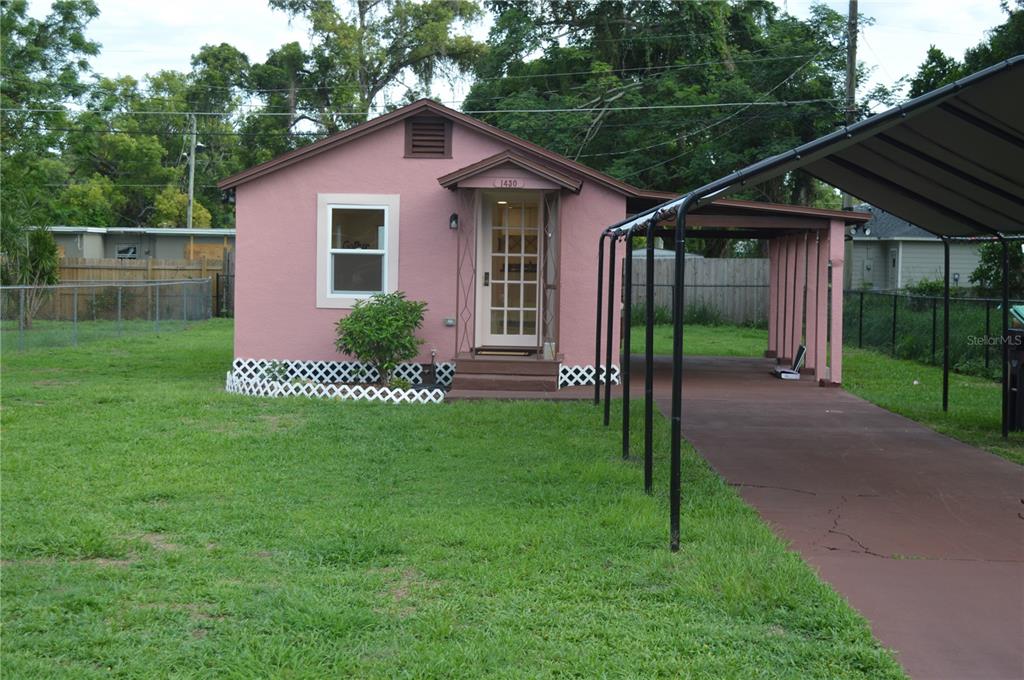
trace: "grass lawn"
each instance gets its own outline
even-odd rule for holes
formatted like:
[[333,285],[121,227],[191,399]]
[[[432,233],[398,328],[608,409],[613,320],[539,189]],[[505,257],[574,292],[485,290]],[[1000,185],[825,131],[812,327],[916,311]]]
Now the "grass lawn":
[[[1008,441],[1001,438],[1001,396],[999,383],[986,379],[954,373],[950,373],[950,411],[946,413],[941,410],[942,368],[907,360],[894,359],[878,352],[844,346],[843,388],[886,409],[922,423],[934,430],[1024,465],[1024,433],[1011,433]],[[767,344],[767,331],[742,327],[720,326],[686,326],[684,334],[684,350],[694,355],[761,356]],[[658,326],[655,330],[655,350],[657,354],[671,354],[672,326]],[[633,328],[633,344],[640,340],[639,352],[643,352],[643,328]]]
[[[678,555],[667,551],[666,497],[643,495],[639,466],[619,459],[616,430],[601,428],[595,408],[586,403],[467,402],[426,406],[399,406],[300,399],[256,399],[223,393],[223,377],[231,358],[229,322],[214,320],[183,332],[3,356],[2,558],[4,677],[439,677],[903,678],[893,658],[874,642],[863,620],[776,539],[754,513],[689,450],[684,460],[683,545]],[[657,451],[665,451],[666,424],[659,420]],[[665,487],[665,462],[658,460],[658,489]]]
[[905,360],[897,360],[876,352],[844,347],[843,386],[849,391],[882,407],[924,424],[941,433],[987,450],[1017,463],[1024,464],[1024,432],[1011,433],[1007,441],[1001,437],[1001,384],[987,379],[950,373],[949,412],[942,412],[942,368]]
[[69,320],[54,321],[50,320],[35,320],[31,328],[20,330],[17,320],[4,320],[0,325],[0,344],[5,351],[26,350],[61,347],[123,337],[150,334],[159,332],[164,333],[181,330],[194,322],[185,322],[178,318],[165,318],[158,322],[152,320],[126,319],[119,322],[115,320],[79,320],[76,325]]
[[[734,326],[710,326],[686,325],[684,333],[684,352],[694,355],[731,356],[762,356],[766,347],[767,330]],[[671,325],[660,325],[655,327],[654,342],[655,354],[668,355],[672,354],[672,333],[673,329]],[[634,326],[631,335],[631,353],[636,354],[644,354],[646,346],[644,328]]]

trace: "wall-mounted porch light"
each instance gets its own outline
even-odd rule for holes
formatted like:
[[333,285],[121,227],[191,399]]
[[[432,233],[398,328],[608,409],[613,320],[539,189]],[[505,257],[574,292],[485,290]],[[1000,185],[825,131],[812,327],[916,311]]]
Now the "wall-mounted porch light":
[[459,217],[457,213],[451,213],[449,220],[449,229],[453,230],[457,230],[459,227]]

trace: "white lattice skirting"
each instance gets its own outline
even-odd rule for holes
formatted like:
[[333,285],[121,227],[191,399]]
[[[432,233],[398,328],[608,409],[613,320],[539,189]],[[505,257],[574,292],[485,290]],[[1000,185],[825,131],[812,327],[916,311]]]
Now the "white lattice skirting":
[[268,397],[303,396],[310,398],[334,398],[344,400],[360,400],[383,401],[394,404],[409,403],[415,404],[438,403],[444,401],[445,391],[441,389],[396,389],[384,387],[306,382],[281,382],[269,380],[240,378],[228,371],[226,378],[226,392],[251,396]]
[[[326,398],[380,400],[392,403],[436,403],[444,400],[444,389],[403,390],[365,385],[378,381],[377,371],[371,366],[357,362],[307,361],[251,359],[235,359],[227,376],[226,388],[228,392],[257,396],[299,396]],[[593,365],[563,365],[559,367],[558,388],[593,385],[595,380],[604,384],[606,372],[603,364],[595,370]],[[401,364],[396,370],[396,375],[415,385],[422,384],[424,373],[422,364]],[[436,379],[438,386],[450,386],[456,371],[456,363],[441,363],[436,366]],[[620,367],[612,364],[610,375],[611,384],[620,383]]]
[[[378,373],[374,367],[358,362],[303,361],[255,359],[236,359],[232,363],[232,372],[237,378],[249,380],[267,380],[280,382],[307,381],[318,383],[373,383],[379,381]],[[409,381],[413,385],[420,384],[423,379],[423,365],[414,363],[401,364],[396,368],[395,375]],[[442,363],[437,365],[436,378],[439,385],[450,385],[455,372],[455,363]]]
[[[559,366],[559,388],[575,386],[590,385],[595,384],[595,379],[603,384],[605,380],[605,365],[599,365],[596,371],[593,365],[563,365]],[[612,364],[610,375],[611,384],[618,384],[620,379],[620,366]]]
[[[369,400],[393,403],[441,403],[445,397],[445,389],[400,389],[353,383],[370,383],[378,380],[378,372],[371,366],[357,362],[256,360],[252,359],[234,359],[231,371],[227,373],[225,387],[227,392],[252,396],[270,397],[303,396],[310,398],[333,398],[345,400]],[[422,384],[424,369],[421,364],[402,364],[396,370],[396,376],[406,379],[412,384]],[[449,385],[455,372],[455,364],[437,364],[436,379],[439,385]]]

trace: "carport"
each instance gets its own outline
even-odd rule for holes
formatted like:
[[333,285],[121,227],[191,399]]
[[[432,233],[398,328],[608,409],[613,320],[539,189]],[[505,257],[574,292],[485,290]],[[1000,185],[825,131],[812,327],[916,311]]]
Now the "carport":
[[[1024,237],[1024,128],[1019,121],[1024,99],[1024,54],[777,156],[771,157],[605,229],[598,247],[602,263],[607,245],[609,270],[606,278],[609,314],[613,310],[615,242],[639,236],[669,236],[674,240],[676,258],[671,392],[670,549],[679,550],[680,442],[682,425],[683,315],[683,280],[687,236],[694,236],[702,226],[695,213],[715,200],[786,173],[801,170],[943,238],[947,252],[944,345],[948,348],[949,288],[948,245],[954,239],[993,239],[1003,246],[1002,365],[1002,429],[1005,437],[1010,427],[1008,276],[1010,240]],[[828,385],[841,381],[841,340],[843,223],[836,220],[823,240],[821,232],[814,237],[813,259],[808,235],[772,233],[771,260],[773,285],[769,350],[784,359],[796,347],[796,289],[803,280],[809,298],[813,278],[807,276],[809,265],[814,269],[814,314],[807,315],[809,356],[818,377]],[[653,307],[648,305],[645,368],[645,469],[650,467],[653,399]],[[943,404],[948,407],[948,349],[944,356]],[[824,368],[828,348],[821,349],[824,337],[832,343],[832,367]],[[624,441],[628,436],[628,387],[624,392]],[[605,351],[610,363],[612,340],[611,324],[606,325]],[[828,335],[820,313],[831,305],[832,313]],[[722,233],[720,237],[749,238],[741,228]],[[599,320],[597,346],[600,357],[601,329]],[[628,328],[623,338],[628,352]]]

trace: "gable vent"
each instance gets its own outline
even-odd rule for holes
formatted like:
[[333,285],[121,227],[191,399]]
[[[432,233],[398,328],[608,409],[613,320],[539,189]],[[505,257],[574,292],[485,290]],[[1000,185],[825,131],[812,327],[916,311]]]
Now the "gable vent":
[[451,123],[443,118],[425,117],[416,117],[408,120],[406,128],[406,157],[415,157],[451,158]]

